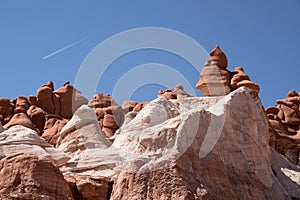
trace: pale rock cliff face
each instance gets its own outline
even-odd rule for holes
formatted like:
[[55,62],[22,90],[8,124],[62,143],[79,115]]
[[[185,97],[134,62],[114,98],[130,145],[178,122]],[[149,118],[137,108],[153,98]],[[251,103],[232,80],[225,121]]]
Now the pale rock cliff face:
[[16,125],[0,133],[0,159],[1,159],[11,154],[18,153],[22,153],[33,154],[38,156],[42,156],[52,160],[55,165],[60,166],[64,165],[70,158],[66,154],[59,150],[55,148],[48,143],[42,138],[38,136],[37,132],[29,128],[20,125]]
[[[113,187],[112,199],[249,199],[290,199],[288,189],[281,185],[272,171],[271,154],[269,143],[268,123],[259,99],[254,99],[246,88],[242,87],[224,97],[198,98],[189,98],[179,101],[174,100],[170,101],[160,98],[153,101],[141,111],[134,119],[121,129],[113,144],[127,154],[127,161],[128,165],[118,174]],[[293,197],[300,197],[300,191],[298,187]]]

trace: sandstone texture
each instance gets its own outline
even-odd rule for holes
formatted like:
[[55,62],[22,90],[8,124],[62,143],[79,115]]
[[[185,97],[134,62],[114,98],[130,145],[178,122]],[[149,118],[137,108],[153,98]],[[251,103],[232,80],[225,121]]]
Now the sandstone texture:
[[252,82],[241,66],[231,72],[227,69],[228,63],[225,53],[217,46],[210,54],[210,58],[203,69],[196,87],[206,97],[196,97],[186,92],[181,84],[172,89],[158,92],[158,97],[150,102],[137,102],[129,100],[120,105],[108,94],[98,93],[89,101],[67,81],[62,87],[55,90],[51,81],[39,88],[35,96],[20,96],[15,99],[0,98],[0,199],[25,199],[100,200],[108,199],[121,200],[147,199],[168,200],[195,200],[260,199],[291,200],[300,199],[300,170],[299,166],[300,122],[300,93],[289,91],[285,99],[277,100],[277,105],[264,110],[258,95],[260,87]]
[[231,77],[230,71],[227,70],[227,60],[226,56],[223,51],[222,52],[218,45],[210,52],[210,58],[206,63],[202,70],[199,81],[196,85],[196,88],[202,93],[206,96],[220,96],[228,94],[231,90],[230,85],[230,75]]
[[240,87],[246,87],[249,89],[253,96],[257,96],[260,90],[259,86],[251,81],[248,75],[246,75],[242,67],[236,67],[232,73],[226,69],[228,64],[227,58],[225,54],[218,45],[210,52],[210,57],[203,68],[200,77],[199,81],[196,85],[196,88],[205,96],[221,96],[225,95],[234,90]]
[[44,157],[28,154],[24,154],[20,153],[10,155],[0,161],[0,199],[4,200],[17,199],[26,199],[39,200],[41,199],[54,200],[58,199],[71,200],[73,199],[72,193],[59,169],[54,166],[51,161]]
[[[118,175],[114,183],[112,195],[112,199],[240,199],[288,199],[300,197],[299,185],[295,186],[294,194],[290,194],[288,186],[279,182],[272,169],[272,151],[269,145],[269,139],[268,124],[263,109],[259,100],[252,97],[248,89],[242,87],[224,97],[204,98],[188,98],[180,102],[175,100],[169,101],[164,98],[159,98],[153,101],[145,108],[139,112],[135,118],[126,125],[122,127],[112,146],[120,148],[124,152],[127,165]],[[290,178],[286,175],[282,175],[291,182]],[[294,170],[298,173],[299,169],[295,166]]]
[[95,95],[94,96],[89,102],[88,105],[95,110],[98,120],[100,126],[102,130],[108,138],[113,136],[115,132],[122,124],[124,120],[124,114],[130,111],[126,109],[134,109],[129,107],[134,104],[133,102],[129,102],[125,103],[125,101],[123,107],[116,103],[114,99],[109,95],[107,94],[100,93]]
[[277,100],[277,105],[274,106],[267,109],[266,112],[270,125],[270,130],[271,136],[270,145],[274,147],[277,151],[284,155],[294,164],[299,165],[299,159],[300,153],[299,155],[300,133],[300,113],[299,109],[300,103],[300,98],[299,94],[295,91],[290,91],[286,96],[286,98],[281,100]]

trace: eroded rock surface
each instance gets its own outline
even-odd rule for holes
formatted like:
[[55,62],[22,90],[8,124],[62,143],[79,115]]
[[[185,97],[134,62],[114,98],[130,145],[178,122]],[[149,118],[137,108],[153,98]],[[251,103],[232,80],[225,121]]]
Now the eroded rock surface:
[[202,93],[206,96],[220,96],[225,95],[231,92],[230,81],[230,75],[231,77],[230,71],[227,70],[227,59],[225,54],[221,50],[218,45],[210,52],[210,58],[206,63],[201,72],[200,78],[198,83],[196,84],[196,88]]
[[71,191],[69,188],[67,183],[58,168],[55,167],[49,159],[35,155],[20,153],[22,154],[15,154],[8,156],[0,161],[0,198],[4,200],[15,199],[30,199],[35,200],[46,199],[53,200],[60,199],[71,200],[73,199]]
[[299,159],[300,129],[300,113],[299,108],[300,102],[300,98],[299,94],[295,91],[289,91],[285,99],[277,100],[277,105],[273,107],[267,108],[266,112],[270,125],[270,131],[271,137],[270,144],[279,152],[287,157],[293,164],[299,165]]
[[[125,126],[120,128],[120,133],[114,141],[113,146],[118,147],[127,153],[128,164],[118,175],[114,182],[112,199],[145,199],[149,198],[160,199],[287,199],[291,198],[285,188],[281,186],[272,170],[271,157],[271,150],[268,145],[269,139],[267,120],[259,100],[252,97],[249,90],[243,87],[224,97],[215,98],[189,98],[179,102],[175,100],[169,101],[164,98],[160,98],[152,102],[138,113],[136,117]],[[214,148],[210,144],[215,144]]]

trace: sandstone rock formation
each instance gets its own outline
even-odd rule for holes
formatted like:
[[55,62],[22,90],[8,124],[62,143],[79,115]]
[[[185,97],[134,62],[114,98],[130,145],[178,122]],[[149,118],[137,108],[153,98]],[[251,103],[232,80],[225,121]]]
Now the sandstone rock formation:
[[128,100],[128,101],[123,102],[122,107],[123,110],[125,114],[129,112],[133,111],[134,107],[138,104],[137,102]]
[[66,154],[61,151],[54,148],[39,136],[35,131],[26,127],[20,125],[16,125],[0,133],[0,159],[1,159],[11,154],[18,153],[23,153],[32,154],[45,157],[52,161],[56,166],[60,166],[65,165],[70,158]]
[[202,70],[199,81],[196,85],[196,88],[202,93],[206,96],[220,96],[228,94],[231,90],[230,85],[230,71],[227,70],[227,59],[225,55],[221,50],[218,45],[210,52],[210,58],[206,63],[203,69]]
[[30,199],[34,200],[45,199],[53,200],[58,199],[72,200],[73,199],[71,191],[68,186],[67,182],[65,181],[63,176],[60,172],[59,169],[54,166],[51,161],[44,157],[40,157],[36,155],[24,154],[21,153],[10,155],[0,161],[0,199],[6,200],[7,199]]
[[158,95],[158,97],[164,96],[165,98],[170,99],[177,99],[177,95],[175,93],[172,89],[166,89],[165,91],[159,90]]
[[63,118],[70,119],[75,111],[82,105],[88,103],[88,101],[84,96],[83,98],[82,94],[71,85],[70,86],[69,82],[66,82],[63,86],[55,91],[54,90],[54,94],[58,96],[60,104],[60,114],[62,117]]
[[234,75],[232,76],[230,85],[232,89],[237,89],[237,88],[245,86],[246,87],[252,92],[252,91],[257,95],[259,93],[260,89],[260,87],[256,84],[252,82],[251,81],[248,75],[246,75],[242,67],[236,67],[232,73]]
[[[127,167],[120,172],[114,182],[112,199],[146,199],[150,198],[157,199],[287,199],[300,197],[300,187],[290,194],[288,186],[280,183],[272,170],[271,157],[271,150],[268,145],[269,139],[267,120],[264,115],[264,111],[259,100],[252,97],[249,90],[243,87],[224,97],[216,97],[207,99],[191,98],[175,103],[162,98],[153,101],[145,108],[138,113],[136,117],[121,129],[112,145],[127,153]],[[285,174],[285,179],[289,179]]]
[[267,116],[269,120],[270,125],[270,129],[271,139],[270,144],[279,152],[284,155],[293,163],[299,165],[299,160],[300,154],[299,150],[300,138],[300,113],[299,109],[300,101],[300,95],[294,91],[289,91],[285,99],[277,100],[277,105],[273,107],[268,108],[266,111]]
[[125,111],[120,105],[119,106],[111,96],[107,94],[99,93],[100,94],[96,94],[88,104],[90,107],[94,109],[96,113],[98,118],[99,124],[101,126],[102,130],[108,138],[113,136],[115,132],[122,124],[124,120],[124,116],[125,112],[129,112],[125,109],[129,109],[129,106],[130,102],[126,103],[128,104],[128,108],[125,108],[126,105],[124,103],[124,107]]
[[260,88],[259,86],[251,81],[248,75],[246,75],[242,67],[236,67],[232,73],[226,69],[228,64],[226,56],[221,50],[218,45],[210,52],[210,59],[206,63],[201,73],[199,81],[196,85],[197,89],[206,96],[222,96],[227,94],[233,90],[243,86],[248,88],[251,92],[254,97],[258,95]]
[[[124,124],[124,109],[115,103],[109,95],[99,94],[89,102],[89,106],[83,105],[73,114],[71,119],[64,118],[58,114],[50,114],[36,104],[31,104],[36,100],[27,98],[28,107],[25,113],[21,108],[14,116],[24,115],[38,128],[38,122],[45,118],[43,137],[53,145],[46,142],[33,129],[18,125],[10,126],[0,134],[0,173],[8,169],[8,163],[13,163],[14,166],[29,166],[29,170],[36,171],[37,167],[42,166],[44,181],[37,186],[28,184],[27,175],[38,174],[29,180],[38,180],[33,183],[40,183],[39,173],[28,171],[28,167],[23,167],[16,176],[16,168],[10,168],[8,174],[13,174],[6,180],[0,180],[0,189],[5,198],[11,198],[11,194],[19,194],[19,198],[41,199],[42,195],[49,199],[137,199],[300,199],[300,171],[297,166],[289,162],[269,146],[270,139],[269,130],[274,132],[271,138],[277,151],[280,141],[295,142],[297,105],[299,112],[298,94],[291,91],[280,105],[266,110],[270,125],[273,123],[279,126],[268,126],[268,122],[259,98],[253,98],[252,91],[246,87],[239,87],[228,95],[202,98],[192,96],[183,91],[183,87],[179,85],[170,92],[176,94],[176,99],[160,97],[148,103],[129,103],[123,107],[133,109],[126,114]],[[32,155],[19,159],[9,155],[28,152],[45,158],[39,158]],[[23,97],[21,101],[9,102],[13,110],[26,102]],[[109,130],[116,130],[110,140],[105,135],[104,131],[107,126]],[[53,165],[49,168],[51,162],[60,169],[67,183],[63,181]],[[216,57],[221,68],[225,66],[223,59]],[[60,98],[53,90],[53,86],[48,84],[49,89]],[[31,196],[27,193],[18,188],[24,188],[29,191]],[[57,184],[56,190],[49,182]],[[41,161],[48,164],[37,164]],[[26,163],[26,159],[31,163]]]
[[5,125],[11,118],[13,114],[13,108],[12,104],[9,99],[5,98],[0,98],[0,123],[3,125]]

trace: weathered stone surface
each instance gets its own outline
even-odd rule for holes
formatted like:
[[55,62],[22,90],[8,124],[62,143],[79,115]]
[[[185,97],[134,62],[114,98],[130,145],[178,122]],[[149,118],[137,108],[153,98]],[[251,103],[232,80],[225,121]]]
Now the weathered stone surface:
[[47,113],[50,114],[54,114],[55,110],[55,108],[53,100],[53,82],[51,81],[49,81],[48,84],[44,85],[37,90],[37,95],[36,93],[37,99],[36,105],[41,108]]
[[63,118],[65,118],[70,119],[75,111],[82,105],[88,103],[88,101],[84,96],[83,98],[82,94],[71,85],[67,82],[60,88],[53,92],[58,95],[60,100],[61,109],[60,113]]
[[0,198],[4,200],[5,199],[30,199],[34,200],[47,199],[51,200],[62,199],[71,200],[73,199],[72,194],[69,188],[67,183],[64,179],[58,168],[53,165],[51,161],[46,158],[28,154],[15,154],[5,158],[0,161]]
[[139,103],[134,107],[133,112],[138,112],[144,108],[149,102],[141,102]]
[[110,199],[110,196],[112,188],[113,183],[108,178],[104,177],[94,177],[83,175],[66,175],[64,176],[70,187],[72,191],[74,199],[96,200],[105,200]]
[[45,117],[46,113],[40,108],[34,105],[32,105],[32,107],[31,105],[27,111],[27,114],[31,120],[35,125],[39,132],[40,133],[42,133],[44,129],[45,121]]
[[0,133],[0,159],[1,159],[13,153],[26,153],[46,157],[51,160],[52,160],[55,165],[58,166],[64,165],[70,159],[67,155],[61,151],[54,148],[44,140],[38,136],[37,132],[33,131],[33,130],[20,125],[16,125]]
[[45,116],[46,120],[44,128],[44,132],[42,136],[46,141],[54,146],[56,146],[57,140],[59,136],[59,134],[62,129],[66,124],[69,120],[68,119],[64,119],[57,115],[53,115],[49,114]]
[[[94,96],[88,104],[90,107],[94,109],[97,115],[98,120],[99,124],[100,125],[102,130],[108,138],[114,135],[115,131],[123,124],[125,112],[129,112],[126,109],[129,109],[129,107],[124,109],[123,111],[123,108],[115,102],[115,100],[108,94],[99,93],[99,94],[94,95]],[[125,106],[129,106],[129,103]]]
[[93,108],[103,108],[108,107],[112,105],[117,105],[117,104],[113,98],[108,94],[99,93],[99,94],[94,95],[94,97],[89,101],[88,105]]
[[231,79],[231,83],[230,85],[232,89],[236,89],[240,87],[246,87],[251,91],[255,92],[257,96],[258,92],[259,94],[260,88],[257,84],[256,84],[251,81],[248,75],[246,75],[242,67],[239,67],[235,68],[233,72],[232,71],[233,77]]
[[[176,102],[176,100],[171,102],[163,98],[156,99],[138,113],[136,117],[127,124],[121,128],[112,146],[126,152],[123,157],[125,165],[114,181],[112,199],[146,199],[150,198],[157,199],[290,199],[300,191],[300,186],[293,194],[280,184],[272,170],[271,153],[269,145],[269,137],[267,120],[259,99],[252,97],[249,90],[243,87],[224,97],[204,98],[187,98],[183,101]],[[210,146],[215,143],[214,147]]]
[[269,130],[271,135],[270,145],[274,147],[278,152],[282,154],[287,158],[294,164],[299,165],[299,161],[300,155],[299,151],[300,139],[300,113],[299,109],[300,103],[300,96],[294,91],[289,91],[285,99],[277,100],[277,105],[273,107],[268,108],[266,111],[267,116],[269,120],[270,126]]
[[230,75],[231,77],[230,71],[226,70],[227,64],[227,59],[225,55],[220,49],[218,45],[210,52],[210,58],[206,63],[200,74],[200,78],[196,86],[197,89],[206,96],[222,96],[228,94],[232,90],[230,86]]
[[15,114],[8,123],[3,126],[7,129],[13,126],[17,125],[21,125],[29,128],[35,130],[37,130],[36,127],[27,115],[26,113],[21,112],[16,114]]
[[16,113],[26,113],[26,112],[29,107],[29,103],[26,97],[21,96],[17,97],[16,102],[16,103],[14,111]]
[[138,103],[134,101],[126,101],[122,104],[122,108],[125,114],[126,113],[131,112]]
[[210,60],[214,62],[215,62],[216,65],[222,68],[226,69],[228,64],[226,56],[224,52],[220,49],[219,45],[216,45],[214,49],[210,52]]
[[5,98],[0,98],[0,123],[1,121],[2,125],[4,125],[10,120],[13,114],[13,111],[14,109],[9,99]]
[[159,90],[157,98],[158,97],[159,97],[163,96],[168,99],[177,99],[177,95],[176,94],[173,90],[174,89],[166,89],[165,91]]
[[60,132],[59,137],[57,143],[57,148],[73,156],[76,154],[80,154],[83,151],[87,149],[100,148],[108,148],[111,144],[105,137],[99,126],[96,115],[93,110],[86,105],[82,105],[74,114],[70,121],[66,124]]

